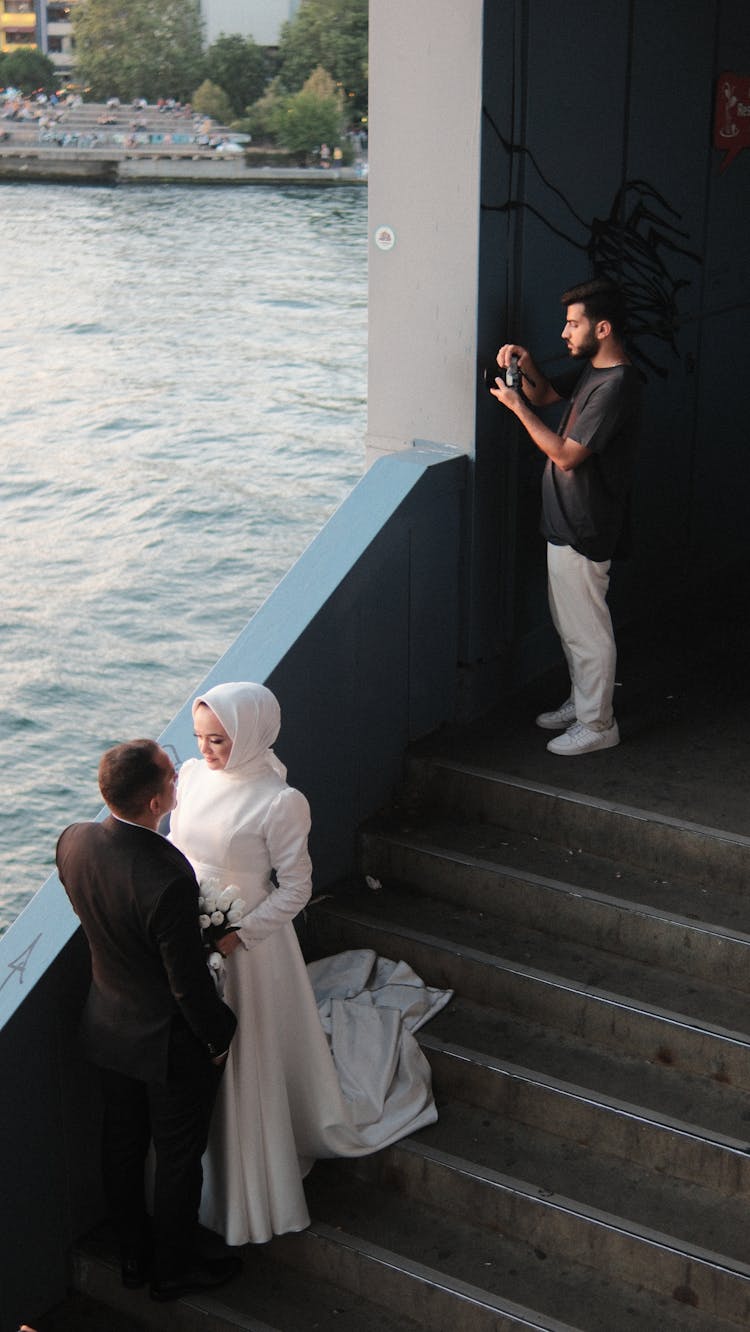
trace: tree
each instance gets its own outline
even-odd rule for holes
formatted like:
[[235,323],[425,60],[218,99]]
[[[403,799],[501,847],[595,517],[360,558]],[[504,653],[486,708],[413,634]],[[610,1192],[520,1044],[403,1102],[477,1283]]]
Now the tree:
[[206,54],[205,65],[207,77],[225,91],[235,115],[240,116],[263,95],[268,79],[267,59],[262,49],[251,37],[245,38],[238,34],[228,36],[223,34],[209,47]]
[[368,0],[303,0],[294,18],[283,25],[279,44],[278,71],[283,84],[291,93],[301,87],[314,68],[321,66],[329,72],[336,86],[342,91],[347,118],[353,121],[367,114]]
[[200,0],[150,0],[155,21],[155,47],[158,54],[157,77],[153,97],[165,95],[187,101],[203,77],[205,62],[203,51],[203,24]]
[[292,153],[302,156],[310,154],[324,142],[330,146],[339,142],[343,126],[343,120],[341,100],[330,75],[319,66],[311,75],[299,92],[280,101],[274,118],[275,128],[279,142]]
[[20,89],[23,93],[30,93],[40,89],[52,91],[56,88],[58,78],[53,62],[39,50],[29,47],[20,47],[14,51],[4,55],[2,59],[1,74],[3,85]]
[[272,140],[276,138],[276,128],[280,103],[283,99],[283,94],[280,88],[278,78],[274,78],[269,84],[262,96],[248,108],[246,116],[241,119],[241,128],[246,132],[252,135],[253,139]]
[[232,120],[232,108],[224,89],[206,78],[192,97],[192,104],[195,110],[201,114],[209,117],[221,125],[226,125]]
[[142,96],[152,102],[161,96],[187,100],[203,78],[202,25],[199,0],[128,0],[127,6],[120,0],[87,0],[73,9],[72,18],[76,48],[75,75],[77,81],[88,86],[94,98],[103,99],[114,95],[126,101]]

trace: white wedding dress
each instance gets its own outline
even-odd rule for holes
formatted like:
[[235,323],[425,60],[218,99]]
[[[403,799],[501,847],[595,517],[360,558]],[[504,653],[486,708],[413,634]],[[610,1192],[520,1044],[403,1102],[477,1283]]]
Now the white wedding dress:
[[311,896],[311,869],[307,849],[310,810],[304,796],[286,784],[284,767],[268,749],[263,757],[236,772],[211,770],[204,762],[189,759],[180,770],[177,807],[172,816],[170,838],[193,863],[199,882],[211,878],[238,886],[248,909],[238,932],[246,949],[237,949],[226,961],[224,997],[239,1019],[217,1101],[204,1168],[201,1222],[233,1245],[267,1241],[272,1235],[303,1229],[310,1223],[302,1181],[317,1157],[366,1155],[436,1120],[429,1066],[412,1033],[450,998],[450,992],[429,990],[408,967],[360,949],[305,966],[292,921]]

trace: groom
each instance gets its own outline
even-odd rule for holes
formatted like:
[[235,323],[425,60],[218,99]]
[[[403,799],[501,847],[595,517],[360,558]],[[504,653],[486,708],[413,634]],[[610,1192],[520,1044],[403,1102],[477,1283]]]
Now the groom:
[[[99,786],[111,814],[104,821],[73,824],[62,833],[56,850],[59,875],[88,940],[92,964],[92,980],[81,1023],[83,1054],[101,1069],[104,1103],[102,1163],[105,1194],[120,1238],[123,1283],[136,1288],[151,1275],[151,1297],[159,1302],[223,1284],[241,1269],[237,1257],[201,1259],[196,1246],[204,1151],[213,1103],[237,1019],[218,997],[205,962],[198,923],[198,885],[188,860],[156,831],[162,818],[175,807],[176,772],[168,755],[153,740],[138,740],[108,750],[99,762]],[[152,1139],[156,1161],[152,1231],[144,1199],[143,1166]]]

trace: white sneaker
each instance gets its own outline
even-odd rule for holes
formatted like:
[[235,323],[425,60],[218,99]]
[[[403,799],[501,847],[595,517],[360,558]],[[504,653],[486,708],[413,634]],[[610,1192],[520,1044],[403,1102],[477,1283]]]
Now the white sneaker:
[[580,722],[574,723],[561,735],[548,742],[547,749],[552,753],[565,756],[575,756],[616,746],[620,739],[617,723],[613,721],[610,727],[604,730],[594,730]]
[[576,721],[576,713],[574,700],[572,696],[555,710],[541,713],[536,718],[536,725],[543,729],[557,730],[567,728]]

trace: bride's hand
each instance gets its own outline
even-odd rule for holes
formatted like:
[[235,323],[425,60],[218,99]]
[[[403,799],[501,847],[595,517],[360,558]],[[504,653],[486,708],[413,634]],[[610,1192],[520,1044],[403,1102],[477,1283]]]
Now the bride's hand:
[[224,936],[217,942],[216,946],[223,956],[228,957],[237,949],[244,946],[237,931],[232,931]]

